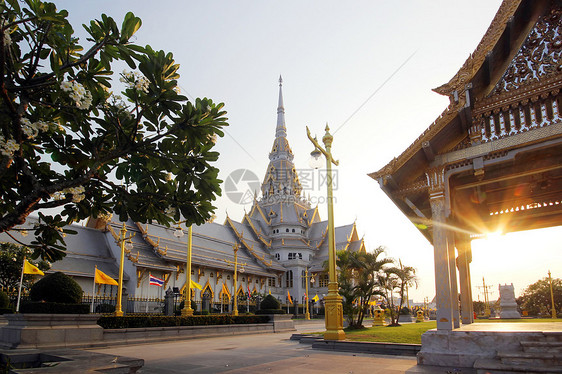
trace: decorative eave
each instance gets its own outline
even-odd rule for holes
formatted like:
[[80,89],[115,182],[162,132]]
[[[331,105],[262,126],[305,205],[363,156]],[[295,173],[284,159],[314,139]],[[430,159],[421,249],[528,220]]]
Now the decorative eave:
[[468,58],[460,69],[452,79],[447,83],[433,89],[434,92],[447,96],[451,96],[455,91],[460,92],[464,91],[465,85],[470,82],[486,60],[486,56],[490,53],[501,37],[509,21],[514,15],[523,0],[504,0],[500,6],[495,16],[483,37],[473,53]]
[[248,223],[252,229],[253,229],[254,233],[262,243],[268,247],[266,248],[270,248],[272,243],[270,239],[268,242],[264,236],[261,231],[256,228],[248,214],[245,214],[242,223],[244,223],[244,221],[248,222]]
[[267,268],[271,267],[272,265],[272,260],[268,261],[265,260],[265,256],[261,256],[256,253],[252,246],[249,245],[244,238],[242,233],[238,232],[238,231],[235,227],[231,219],[227,216],[225,224],[226,222],[231,228],[242,245],[258,260]]

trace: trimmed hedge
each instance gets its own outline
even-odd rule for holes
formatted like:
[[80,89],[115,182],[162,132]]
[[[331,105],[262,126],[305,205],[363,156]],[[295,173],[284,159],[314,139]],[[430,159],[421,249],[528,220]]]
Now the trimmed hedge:
[[90,305],[86,304],[69,304],[49,302],[26,302],[21,305],[20,310],[21,313],[49,314],[88,314],[90,310]]
[[14,312],[15,311],[11,308],[0,308],[0,315],[7,314],[13,314]]
[[81,302],[83,292],[81,288],[75,280],[61,272],[57,272],[52,274],[48,274],[33,285],[30,290],[30,297],[32,301],[41,301],[59,303],[65,303],[72,304]]
[[286,311],[282,309],[261,309],[255,312],[259,315],[268,314],[286,314]]
[[10,305],[10,301],[9,297],[5,292],[0,290],[0,309],[8,309]]
[[153,327],[195,326],[208,325],[250,324],[261,323],[267,323],[270,319],[266,316],[254,316],[211,315],[207,316],[178,317],[170,316],[125,316],[121,317],[109,316],[103,316],[98,319],[97,324],[106,329],[140,328]]
[[271,295],[266,295],[260,304],[260,309],[268,310],[275,309],[280,309],[280,303],[275,297]]

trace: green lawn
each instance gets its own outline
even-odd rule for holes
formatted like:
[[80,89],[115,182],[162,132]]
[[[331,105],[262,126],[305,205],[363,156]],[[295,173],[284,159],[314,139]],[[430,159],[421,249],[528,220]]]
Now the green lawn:
[[380,326],[368,328],[360,330],[345,330],[347,340],[356,341],[379,342],[405,343],[414,344],[421,344],[421,335],[428,330],[436,328],[436,321],[428,321],[430,322],[413,323],[403,324],[397,327],[392,327]]
[[[360,330],[345,330],[347,340],[354,341],[381,342],[421,344],[421,335],[428,330],[436,328],[436,321],[430,321],[428,322],[403,324],[397,327],[391,327],[381,326],[368,328]],[[475,323],[511,323],[515,322],[520,323],[557,322],[562,322],[562,319],[538,318],[530,319],[476,319]]]
[[477,323],[510,323],[508,322],[514,323],[512,322],[522,323],[555,322],[562,322],[562,318],[558,318],[554,319],[550,318],[523,318],[521,319],[475,319],[474,322]]

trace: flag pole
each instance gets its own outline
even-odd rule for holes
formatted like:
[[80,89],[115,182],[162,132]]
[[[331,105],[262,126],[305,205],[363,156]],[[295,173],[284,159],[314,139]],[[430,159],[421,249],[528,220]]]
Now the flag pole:
[[21,273],[19,286],[17,303],[16,310],[16,312],[19,312],[20,304],[21,291],[22,289],[23,278],[25,266],[26,257],[24,256],[23,260]]
[[93,313],[94,311],[94,305],[95,287],[95,280],[96,275],[97,265],[95,265],[95,270],[93,280],[92,298],[91,303],[91,311],[89,312]]

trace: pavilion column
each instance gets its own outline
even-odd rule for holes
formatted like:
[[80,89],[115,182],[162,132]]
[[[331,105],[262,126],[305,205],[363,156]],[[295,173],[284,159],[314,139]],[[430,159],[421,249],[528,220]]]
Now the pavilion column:
[[430,188],[430,202],[432,213],[432,231],[434,250],[435,283],[436,287],[436,310],[437,330],[453,330],[453,314],[452,309],[450,273],[449,267],[448,232],[446,228],[446,213],[444,183],[444,167],[428,170],[427,176]]
[[471,247],[471,243],[469,237],[456,242],[458,251],[457,266],[459,270],[459,278],[461,299],[462,321],[463,324],[469,324],[474,322],[473,313],[473,308],[470,273],[470,264],[472,260]]
[[454,328],[460,328],[460,318],[459,301],[457,279],[457,269],[455,263],[455,249],[454,232],[448,229],[447,238],[448,255],[450,276],[451,294],[451,304],[453,320],[453,324]]

